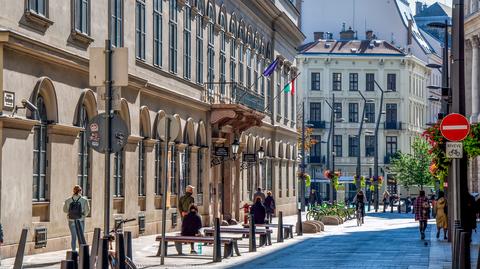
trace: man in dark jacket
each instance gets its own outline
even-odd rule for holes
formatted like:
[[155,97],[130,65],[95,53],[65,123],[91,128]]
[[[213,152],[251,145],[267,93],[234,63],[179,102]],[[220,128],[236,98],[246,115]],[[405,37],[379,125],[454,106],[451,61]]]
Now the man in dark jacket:
[[255,204],[251,206],[250,212],[253,214],[254,222],[256,224],[265,224],[266,209],[265,208],[261,201],[262,201],[260,197],[257,197],[255,201]]
[[[184,236],[199,236],[200,234],[200,230],[202,227],[201,217],[198,214],[198,209],[193,203],[190,207],[189,213],[183,218],[182,225],[181,235]],[[194,248],[194,243],[191,243],[191,254],[197,254],[197,253]]]
[[272,223],[272,218],[275,211],[275,200],[273,199],[271,191],[269,191],[267,192],[267,196],[265,199],[264,205],[266,210],[267,218],[268,222],[271,223]]
[[317,195],[315,189],[311,189],[311,191],[309,197],[309,206],[312,207],[316,205],[317,201]]

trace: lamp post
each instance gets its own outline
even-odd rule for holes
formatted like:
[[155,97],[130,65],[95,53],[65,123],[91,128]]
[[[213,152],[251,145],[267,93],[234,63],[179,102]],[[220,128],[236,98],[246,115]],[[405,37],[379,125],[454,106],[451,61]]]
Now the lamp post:
[[[335,113],[337,112],[334,108],[333,104],[335,103],[335,96],[333,93],[333,99],[331,105],[326,99],[325,101],[331,111],[331,121],[329,135],[327,146],[327,148],[330,148],[330,145],[328,145],[330,142],[330,138],[331,138],[333,150],[331,150],[332,157],[331,168],[329,163],[328,162],[329,169],[330,167],[332,172],[333,173],[335,173],[335,156],[336,156],[334,140],[335,138],[335,123],[338,122],[343,122],[346,120],[342,118],[336,118]],[[333,203],[335,193],[333,187],[332,183],[330,183],[329,193],[330,199],[329,198],[330,203]]]
[[360,123],[357,138],[358,151],[356,152],[357,156],[357,160],[356,177],[357,175],[356,186],[357,190],[361,188],[360,180],[359,180],[361,176],[361,160],[360,153],[361,135],[363,127],[363,124],[365,120],[365,116],[366,104],[367,102],[371,102],[374,100],[367,100],[363,94],[359,91],[358,92],[364,101],[363,109],[361,118],[360,119]]
[[301,183],[300,194],[300,198],[301,212],[305,211],[305,189],[306,185],[305,180],[305,170],[306,166],[305,161],[305,113],[305,102],[303,99],[302,106],[302,147],[301,152],[302,157],[301,162],[301,179],[300,177]]

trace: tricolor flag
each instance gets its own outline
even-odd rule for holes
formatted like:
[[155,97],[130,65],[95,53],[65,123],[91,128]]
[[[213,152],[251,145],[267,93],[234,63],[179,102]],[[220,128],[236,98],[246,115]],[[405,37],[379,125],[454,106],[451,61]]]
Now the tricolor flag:
[[264,69],[263,76],[267,77],[271,75],[273,73],[277,66],[279,62],[278,63],[278,58],[276,58],[265,70]]
[[295,91],[295,81],[299,74],[298,74],[284,87],[283,91],[286,93],[290,92],[292,96],[294,95]]

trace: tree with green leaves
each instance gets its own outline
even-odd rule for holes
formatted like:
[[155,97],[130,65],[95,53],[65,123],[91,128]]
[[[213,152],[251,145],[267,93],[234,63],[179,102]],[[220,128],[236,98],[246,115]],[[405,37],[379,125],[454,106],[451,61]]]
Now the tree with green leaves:
[[426,185],[433,184],[434,178],[429,169],[432,161],[432,157],[429,151],[431,147],[426,140],[420,137],[416,137],[411,145],[412,153],[397,153],[392,159],[391,171],[395,174],[398,181],[403,185],[407,187],[416,185],[422,189]]

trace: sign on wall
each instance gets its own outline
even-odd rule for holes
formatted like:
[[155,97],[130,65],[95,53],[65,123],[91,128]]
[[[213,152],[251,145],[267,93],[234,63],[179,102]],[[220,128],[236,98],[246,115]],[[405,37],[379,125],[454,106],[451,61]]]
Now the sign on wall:
[[3,109],[9,111],[13,111],[13,110],[15,106],[15,93],[13,92],[8,91],[4,91],[3,102]]

